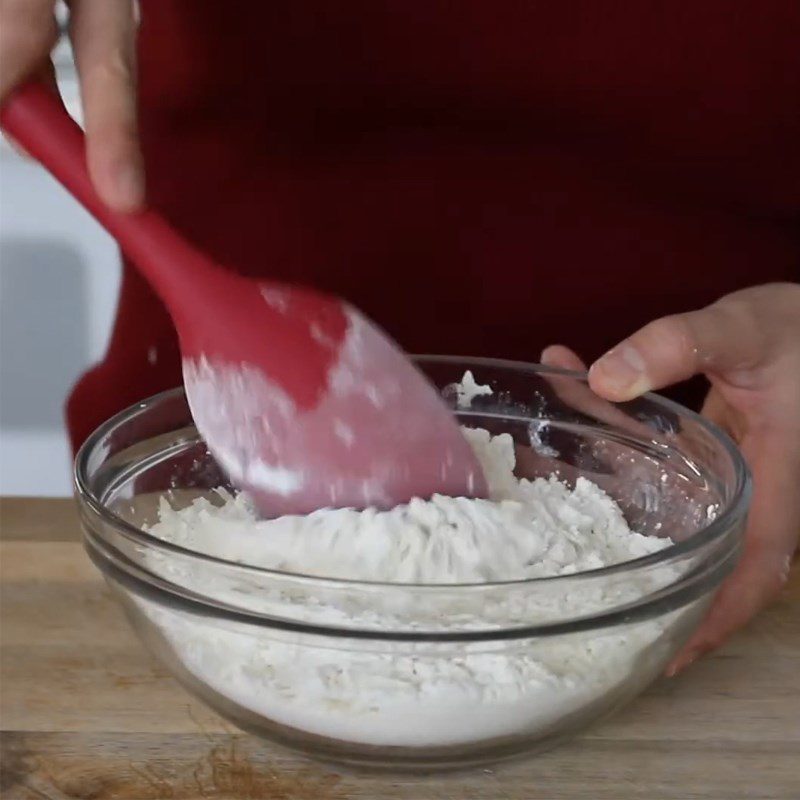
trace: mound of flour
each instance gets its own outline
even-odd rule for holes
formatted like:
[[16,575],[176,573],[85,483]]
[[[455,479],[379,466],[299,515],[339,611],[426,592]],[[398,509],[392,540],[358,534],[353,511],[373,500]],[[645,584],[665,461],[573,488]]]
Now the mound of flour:
[[[567,716],[593,704],[611,703],[627,687],[630,673],[658,669],[671,646],[662,635],[667,625],[664,619],[611,629],[525,640],[434,645],[410,642],[386,642],[370,647],[359,641],[313,639],[235,622],[216,623],[142,599],[135,602],[162,633],[189,672],[227,701],[295,730],[360,744],[429,747],[481,742],[512,735],[543,736]],[[478,583],[571,574],[629,560],[667,547],[671,541],[632,533],[616,503],[592,482],[580,478],[572,489],[554,477],[530,481],[514,477],[515,453],[511,436],[464,430],[486,473],[491,492],[488,500],[441,497],[415,501],[387,512],[324,509],[307,516],[260,521],[245,496],[219,492],[218,504],[202,498],[177,511],[162,497],[159,522],[149,530],[157,537],[203,553],[256,566],[309,575],[400,583]],[[368,608],[311,595],[290,601],[307,605],[307,618],[322,624],[396,628],[393,612],[374,603]],[[526,623],[554,610],[526,605],[516,596],[517,609],[505,608],[506,600],[454,609],[454,626],[474,629],[501,615]],[[579,616],[619,602],[621,590],[595,587],[575,590],[557,608]],[[632,586],[632,597],[656,587]],[[214,585],[200,588],[214,595]]]
[[218,557],[245,562],[250,565],[323,577],[405,583],[477,583],[543,577],[589,570],[635,558],[664,548],[670,541],[631,532],[617,504],[594,483],[580,477],[573,489],[553,477],[531,481],[514,477],[515,456],[513,441],[508,433],[493,437],[482,429],[463,429],[483,468],[491,492],[488,500],[435,496],[427,501],[417,499],[389,511],[321,510],[306,516],[289,516],[261,522],[245,495],[221,494],[225,502],[221,507],[202,499],[177,512],[162,497],[159,522],[149,531],[162,539]]

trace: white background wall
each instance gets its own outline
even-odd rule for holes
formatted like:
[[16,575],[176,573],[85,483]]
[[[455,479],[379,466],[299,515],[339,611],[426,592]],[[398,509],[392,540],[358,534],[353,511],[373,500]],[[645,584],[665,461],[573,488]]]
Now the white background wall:
[[[97,224],[44,170],[15,152],[5,141],[0,146],[0,494],[57,496],[71,493],[71,459],[63,419],[64,400],[76,378],[103,355],[115,309],[120,277],[119,256],[114,243]],[[77,85],[68,45],[60,45],[55,54],[60,86],[69,110],[79,119],[79,101]]]

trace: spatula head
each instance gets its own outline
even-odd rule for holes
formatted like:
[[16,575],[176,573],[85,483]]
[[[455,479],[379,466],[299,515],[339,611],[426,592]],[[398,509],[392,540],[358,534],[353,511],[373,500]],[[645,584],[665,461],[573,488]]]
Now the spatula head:
[[[259,296],[254,306],[240,298],[237,323],[222,336],[211,324],[202,338],[212,337],[207,348],[199,341],[182,342],[184,379],[188,400],[199,431],[233,483],[248,492],[264,516],[309,512],[324,507],[389,508],[415,497],[429,497],[435,493],[457,496],[483,496],[486,491],[484,476],[455,419],[432,385],[387,336],[358,312],[322,295],[252,282]],[[276,333],[276,311],[282,318],[281,331]]]

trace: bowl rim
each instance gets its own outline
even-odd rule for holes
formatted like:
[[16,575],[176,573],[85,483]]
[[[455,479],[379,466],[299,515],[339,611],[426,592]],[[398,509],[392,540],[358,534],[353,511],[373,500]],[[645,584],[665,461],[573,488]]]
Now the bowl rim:
[[[748,510],[752,492],[752,477],[744,457],[726,432],[709,420],[676,402],[650,391],[636,400],[644,399],[669,411],[691,420],[705,430],[725,451],[732,463],[735,479],[733,497],[727,507],[708,524],[686,539],[644,556],[602,567],[569,574],[486,582],[446,583],[424,583],[375,581],[321,576],[262,567],[207,554],[163,540],[124,520],[99,500],[90,488],[87,476],[88,464],[98,443],[122,423],[167,399],[185,395],[184,388],[179,386],[153,395],[129,406],[111,417],[94,430],[79,449],[74,460],[73,479],[78,501],[84,503],[105,522],[135,542],[147,548],[172,552],[186,558],[214,564],[248,573],[325,585],[372,588],[385,587],[400,590],[449,591],[528,585],[559,581],[565,582],[601,578],[619,573],[647,568],[683,558],[722,538]],[[421,354],[409,356],[417,364],[459,364],[470,370],[485,367],[508,369],[535,375],[555,375],[571,378],[588,385],[587,373],[529,362],[483,357]]]

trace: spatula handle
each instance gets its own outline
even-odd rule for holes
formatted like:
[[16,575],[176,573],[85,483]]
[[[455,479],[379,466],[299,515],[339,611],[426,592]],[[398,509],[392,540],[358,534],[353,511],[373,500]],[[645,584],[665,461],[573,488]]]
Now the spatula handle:
[[70,116],[53,90],[34,81],[15,90],[0,110],[0,126],[49,171],[111,234],[167,302],[184,286],[187,279],[199,277],[197,272],[213,268],[206,258],[174,230],[154,211],[146,210],[132,214],[117,212],[108,207],[95,191],[86,163],[84,133]]

